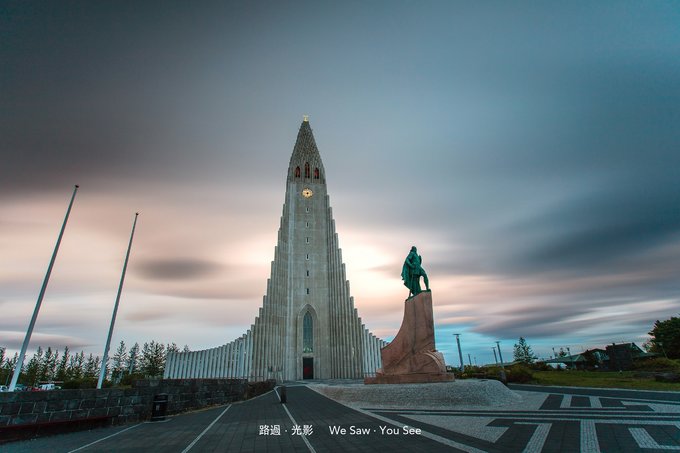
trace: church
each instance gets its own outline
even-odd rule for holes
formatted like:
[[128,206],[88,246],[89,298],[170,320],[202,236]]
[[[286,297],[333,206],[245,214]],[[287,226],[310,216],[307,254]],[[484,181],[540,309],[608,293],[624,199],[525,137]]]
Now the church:
[[381,365],[380,349],[387,344],[371,333],[362,323],[351,296],[332,215],[324,168],[309,122],[306,116],[300,127],[290,161],[286,178],[285,202],[265,296],[258,315],[246,333],[230,343],[212,349],[168,354],[164,375],[165,379],[194,378],[234,378],[291,380],[310,379],[358,379],[374,374]]

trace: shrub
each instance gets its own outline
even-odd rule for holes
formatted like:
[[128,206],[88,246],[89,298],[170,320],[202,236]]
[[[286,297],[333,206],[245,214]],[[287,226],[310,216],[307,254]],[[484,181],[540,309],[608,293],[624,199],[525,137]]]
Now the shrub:
[[465,365],[464,370],[462,374],[456,375],[460,378],[465,379],[472,378],[479,379],[483,379],[487,378],[486,376],[487,372],[488,372],[486,368],[482,367]]
[[143,373],[133,373],[131,374],[125,374],[120,381],[119,386],[132,386],[133,383],[138,380],[142,380],[146,378],[145,377]]
[[665,358],[658,357],[644,360],[639,360],[634,362],[633,369],[640,371],[680,371],[680,365],[677,361]]
[[530,369],[536,371],[552,371],[555,369],[554,368],[544,362],[536,362],[530,365]]
[[533,375],[530,368],[526,366],[517,364],[511,366],[506,369],[506,375],[508,382],[513,383],[525,383],[529,382],[533,380]]

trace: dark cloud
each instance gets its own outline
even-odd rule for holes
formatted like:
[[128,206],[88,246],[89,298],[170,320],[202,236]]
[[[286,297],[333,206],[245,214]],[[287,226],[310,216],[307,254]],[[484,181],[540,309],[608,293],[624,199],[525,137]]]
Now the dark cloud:
[[[637,58],[624,63],[618,60],[595,65],[594,75],[584,77],[584,88],[589,95],[580,98],[581,103],[589,103],[590,111],[586,116],[587,122],[578,125],[573,138],[537,160],[553,159],[553,164],[548,166],[559,171],[558,179],[549,179],[542,184],[544,190],[550,190],[551,183],[564,187],[563,181],[570,177],[575,183],[570,198],[521,222],[507,233],[526,239],[519,245],[527,248],[523,263],[532,268],[567,268],[588,270],[629,258],[655,247],[677,241],[680,226],[680,189],[680,153],[676,152],[680,144],[680,130],[669,126],[669,121],[680,118],[680,61],[669,62]],[[525,167],[542,171],[546,168],[539,164]],[[541,187],[534,185],[539,197]]]
[[138,310],[136,309],[129,312],[125,315],[125,321],[131,321],[137,323],[152,322],[156,322],[173,317],[173,314],[169,313],[165,310],[159,307],[160,308],[152,309]]
[[242,275],[233,279],[213,280],[210,285],[203,286],[194,284],[194,278],[181,280],[180,284],[177,285],[169,284],[170,278],[162,280],[162,285],[156,285],[149,287],[146,291],[153,294],[190,299],[212,299],[217,301],[226,302],[234,300],[259,300],[261,297],[260,288],[264,286],[261,276],[254,277]]
[[235,319],[233,310],[239,308],[243,309],[243,301],[221,302],[218,307],[213,301],[195,300],[190,306],[174,307],[172,311],[168,311],[166,306],[150,307],[142,309],[132,308],[124,317],[125,320],[135,323],[156,324],[161,323],[175,322],[192,323],[205,326],[216,326],[214,327],[233,325],[240,326],[245,330],[247,327],[247,322],[252,322],[252,318],[246,321]]
[[[37,348],[39,345],[45,349],[49,346],[63,351],[64,346],[68,346],[71,351],[74,351],[91,346],[92,342],[82,338],[66,335],[46,334],[39,332],[34,332],[31,338],[31,347]],[[0,347],[5,347],[10,350],[20,350],[24,340],[25,332],[5,331],[0,331],[0,338],[2,338],[2,343]]]
[[[477,248],[469,250],[465,260],[452,256],[463,268],[450,265],[453,272],[472,270],[506,274],[544,271],[548,269],[578,270],[584,272],[606,272],[604,266],[622,259],[628,260],[655,247],[672,244],[680,230],[680,198],[680,129],[670,126],[673,121],[680,118],[680,63],[677,58],[659,58],[670,49],[661,47],[656,54],[619,49],[603,59],[586,53],[579,59],[554,60],[540,74],[517,68],[528,82],[514,84],[516,101],[526,105],[519,115],[510,115],[494,127],[495,132],[458,144],[463,150],[449,149],[444,154],[428,153],[428,165],[419,168],[424,178],[420,184],[431,187],[428,197],[440,208],[437,218],[427,219],[433,224],[449,227],[456,236]],[[497,99],[497,110],[511,109],[501,99]],[[559,82],[560,88],[545,85],[548,81]],[[521,57],[515,65],[525,64]]]
[[[609,332],[612,328],[620,331],[623,336],[631,332],[646,333],[654,323],[654,315],[648,315],[642,316],[638,313],[626,315],[598,316],[591,319],[585,318],[577,318],[571,319],[571,314],[567,317],[560,317],[547,310],[538,315],[527,317],[512,317],[474,327],[471,331],[500,338],[519,338],[519,336],[537,338],[575,338],[589,331]],[[656,313],[665,316],[665,310],[660,310]],[[616,307],[610,309],[615,312]]]
[[156,280],[196,280],[210,276],[222,270],[224,266],[216,262],[205,260],[186,258],[170,258],[164,259],[143,260],[136,264],[136,270],[143,276],[149,279]]
[[567,304],[543,304],[539,303],[527,304],[523,306],[521,302],[509,301],[508,307],[502,306],[481,318],[474,316],[473,310],[468,310],[466,314],[475,318],[474,325],[471,330],[477,333],[493,335],[502,338],[515,338],[517,332],[523,329],[527,331],[524,335],[529,335],[537,337],[549,336],[552,329],[554,335],[558,335],[570,329],[568,318],[586,315],[590,312],[590,307]]
[[664,246],[672,247],[680,238],[680,210],[672,208],[680,205],[680,180],[660,187],[648,187],[644,190],[633,190],[626,188],[614,193],[601,192],[589,194],[554,207],[540,216],[525,221],[509,230],[508,234],[520,239],[523,249],[515,251],[517,270],[536,270],[563,269],[587,273],[599,268],[601,272],[611,272],[611,264],[619,268],[632,265],[653,249]]
[[[198,174],[204,180],[218,168],[255,167],[259,157],[251,152],[253,145],[241,139],[241,133],[253,133],[255,126],[242,115],[237,118],[223,109],[223,103],[235,95],[229,90],[212,91],[207,81],[213,72],[228,86],[234,72],[217,67],[225,58],[230,64],[237,46],[244,38],[242,16],[249,14],[249,8],[233,10],[229,5],[215,4],[190,8],[177,2],[160,13],[147,5],[94,5],[77,1],[78,6],[57,8],[47,3],[32,5],[15,4],[5,10],[0,18],[0,38],[4,43],[1,55],[7,71],[0,71],[0,83],[3,87],[3,107],[0,111],[0,155],[4,158],[0,170],[0,198],[35,191],[43,192],[77,183],[94,188],[108,182],[119,184],[183,179],[190,180]],[[240,153],[238,159],[229,158],[235,153]]]
[[[154,296],[210,302],[241,298],[259,306],[272,254],[255,253],[263,269],[234,272],[209,257],[252,239],[254,230],[268,231],[269,251],[275,242],[285,171],[302,113],[310,115],[325,167],[341,245],[361,229],[377,254],[393,257],[369,269],[380,284],[399,285],[400,265],[413,242],[421,251],[433,286],[454,276],[480,286],[466,288],[470,297],[501,306],[492,310],[447,312],[447,318],[466,317],[478,332],[495,336],[569,334],[610,320],[586,319],[593,307],[603,310],[647,300],[678,300],[677,264],[680,260],[680,77],[678,9],[662,3],[532,5],[525,8],[497,5],[400,4],[283,6],[213,2],[191,5],[170,1],[161,11],[150,3],[105,4],[79,1],[67,7],[46,2],[13,2],[0,15],[2,105],[0,111],[0,198],[14,208],[0,219],[4,269],[14,269],[28,246],[17,241],[20,218],[36,215],[53,202],[60,216],[73,183],[83,185],[71,225],[76,226],[86,194],[111,211],[145,201],[139,233],[127,285],[138,290],[139,309],[130,320],[155,320]],[[3,298],[35,299],[32,277],[6,271]],[[395,322],[377,308],[384,301],[374,296],[368,323],[390,332]],[[91,208],[93,242],[114,240],[99,234],[111,220]],[[102,276],[78,283],[73,295],[104,285]],[[230,225],[228,229],[208,227],[207,218]],[[69,254],[68,234],[59,260]],[[44,268],[44,257],[26,267]],[[626,329],[642,329],[634,319]]]

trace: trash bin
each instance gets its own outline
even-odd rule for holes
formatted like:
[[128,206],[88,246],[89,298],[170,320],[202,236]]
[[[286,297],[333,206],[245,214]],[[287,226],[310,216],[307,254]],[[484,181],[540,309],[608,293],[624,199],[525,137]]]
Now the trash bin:
[[160,421],[165,420],[166,416],[168,401],[168,394],[163,393],[155,395],[152,407],[152,412],[151,421]]

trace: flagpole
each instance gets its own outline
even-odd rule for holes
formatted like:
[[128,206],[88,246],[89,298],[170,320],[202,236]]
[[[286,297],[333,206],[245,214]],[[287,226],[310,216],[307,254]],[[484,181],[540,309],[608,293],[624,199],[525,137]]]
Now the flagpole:
[[135,213],[135,217],[132,229],[125,259],[121,277],[113,311],[111,322],[101,364],[101,369],[99,378],[96,389],[101,389],[106,373],[106,368],[108,360],[108,355],[113,331],[122,290],[130,254],[133,239],[137,220],[139,213]]
[[47,270],[35,307],[18,359],[16,363],[12,379],[9,387],[9,391],[14,391],[24,362],[26,352],[37,318],[53,267],[65,229],[75,197],[77,191],[79,186],[75,184],[73,192],[64,220]]

